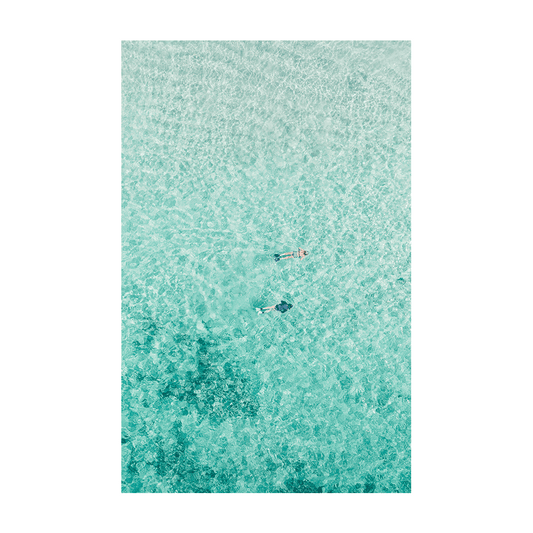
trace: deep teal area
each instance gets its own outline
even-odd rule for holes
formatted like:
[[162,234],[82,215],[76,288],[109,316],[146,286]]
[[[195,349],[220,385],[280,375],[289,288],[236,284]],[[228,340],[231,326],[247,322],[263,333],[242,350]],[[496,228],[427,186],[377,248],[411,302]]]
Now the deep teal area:
[[[411,492],[410,294],[411,290],[410,225],[410,42],[287,42],[124,42],[122,48],[122,350],[122,492]],[[286,313],[257,314],[254,307],[275,305],[283,299],[295,306]],[[310,251],[308,258],[274,262],[273,254],[300,248]]]

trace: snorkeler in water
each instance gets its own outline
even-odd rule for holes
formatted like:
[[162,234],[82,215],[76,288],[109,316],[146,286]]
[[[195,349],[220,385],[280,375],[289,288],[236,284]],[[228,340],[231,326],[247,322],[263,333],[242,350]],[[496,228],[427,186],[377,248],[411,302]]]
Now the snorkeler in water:
[[288,252],[281,254],[274,254],[275,261],[277,262],[284,259],[294,258],[298,258],[303,259],[309,253],[301,248],[298,248],[298,251]]
[[258,314],[262,314],[274,310],[284,313],[293,307],[293,305],[288,303],[284,301],[281,301],[281,303],[274,306],[257,308]]

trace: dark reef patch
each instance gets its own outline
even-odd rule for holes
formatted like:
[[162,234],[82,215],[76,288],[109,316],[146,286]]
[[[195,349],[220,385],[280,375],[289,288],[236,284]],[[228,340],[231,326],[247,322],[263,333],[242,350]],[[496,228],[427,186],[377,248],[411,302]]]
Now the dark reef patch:
[[366,478],[365,483],[364,483],[362,492],[365,493],[372,493],[376,492],[376,485],[374,476],[370,475],[367,475]]
[[256,396],[256,388],[248,376],[227,356],[215,350],[211,350],[213,343],[201,338],[197,342],[197,370],[187,376],[183,388],[178,394],[178,398],[191,404],[202,414],[208,416],[213,422],[218,423],[229,417],[252,417],[257,415],[259,408],[259,403]]
[[[124,367],[122,376],[124,417],[125,423],[121,437],[123,460],[123,492],[229,492],[237,490],[237,474],[225,467],[216,471],[198,462],[189,451],[191,440],[184,430],[179,416],[194,410],[214,424],[218,424],[229,418],[255,417],[260,409],[257,394],[261,383],[254,377],[253,371],[242,368],[232,352],[220,349],[220,340],[208,334],[202,337],[181,333],[169,333],[168,325],[159,325],[148,319],[140,319],[133,344],[137,362],[129,367]],[[188,361],[195,357],[197,367],[191,371]],[[169,419],[175,419],[170,428],[160,422]],[[136,389],[135,403],[131,402],[131,389]],[[184,402],[179,407],[176,402]]]
[[284,492],[291,493],[322,493],[324,488],[318,487],[312,483],[306,480],[292,478],[284,482],[287,490]]
[[402,472],[399,477],[399,488],[400,492],[405,493],[411,493],[411,473],[409,472]]

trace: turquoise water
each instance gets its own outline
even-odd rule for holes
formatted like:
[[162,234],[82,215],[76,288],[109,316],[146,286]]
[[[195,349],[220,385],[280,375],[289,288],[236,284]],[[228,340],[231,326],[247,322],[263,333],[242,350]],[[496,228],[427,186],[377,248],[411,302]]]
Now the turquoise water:
[[[123,492],[411,492],[410,413],[410,284],[410,42],[269,42],[124,42],[122,48],[122,263],[122,488]],[[258,315],[254,307],[275,305],[283,299],[295,305],[289,312]],[[274,262],[273,254],[300,248],[310,251],[306,258]]]

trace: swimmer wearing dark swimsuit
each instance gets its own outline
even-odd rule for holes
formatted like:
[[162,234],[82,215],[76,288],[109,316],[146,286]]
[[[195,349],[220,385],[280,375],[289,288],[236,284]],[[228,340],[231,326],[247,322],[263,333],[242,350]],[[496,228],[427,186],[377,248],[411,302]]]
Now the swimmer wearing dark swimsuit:
[[257,308],[258,313],[261,314],[275,310],[284,313],[286,312],[293,307],[293,305],[281,300],[281,303],[274,306],[267,307]]
[[281,254],[274,254],[275,261],[277,262],[284,259],[294,258],[298,258],[303,259],[307,254],[308,256],[308,252],[298,247],[298,251],[289,252]]

